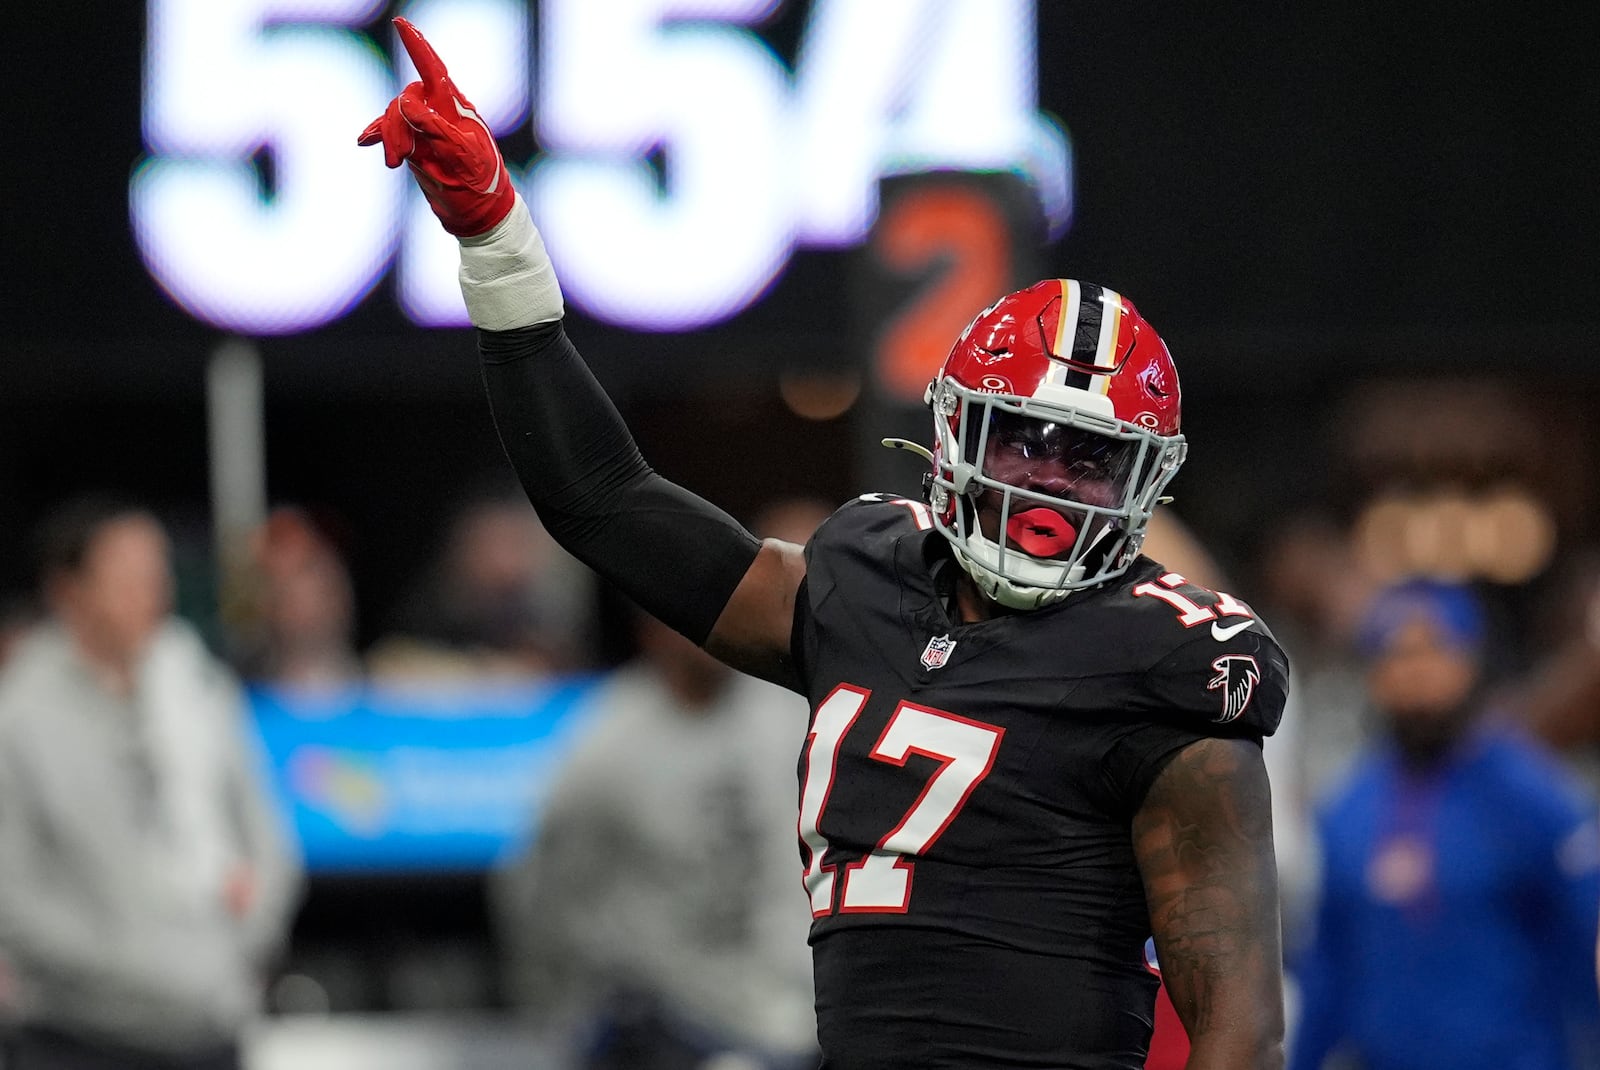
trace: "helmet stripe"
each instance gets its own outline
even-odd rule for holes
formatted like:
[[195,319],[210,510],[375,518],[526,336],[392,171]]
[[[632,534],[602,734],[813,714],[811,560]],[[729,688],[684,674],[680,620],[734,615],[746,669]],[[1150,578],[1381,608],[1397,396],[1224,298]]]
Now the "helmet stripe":
[[[1102,292],[1102,306],[1105,311],[1095,361],[1097,367],[1113,369],[1117,366],[1117,355],[1125,318],[1122,314],[1122,300],[1121,295],[1108,289]],[[1098,393],[1108,394],[1111,381],[1111,375],[1097,376]]]
[[1049,354],[1052,364],[1045,381],[1104,395],[1109,393],[1110,375],[1091,372],[1089,368],[1114,370],[1125,317],[1120,294],[1095,284],[1068,279],[1057,279],[1061,294],[1057,324]]
[[1045,381],[1059,385],[1083,389],[1090,388],[1091,375],[1065,362],[1073,357],[1072,347],[1075,345],[1083,297],[1082,287],[1076,280],[1060,279],[1061,297],[1057,327],[1049,355],[1053,360]]
[[1059,280],[1062,288],[1062,296],[1057,327],[1049,355],[1057,359],[1071,356],[1071,349],[1080,312],[1081,292],[1079,284],[1072,279]]
[[1114,368],[1116,364],[1116,356],[1123,317],[1121,313],[1121,296],[1114,291],[1104,290],[1101,297],[1102,306],[1107,314],[1103,316],[1103,321],[1097,342],[1094,363],[1098,368]]
[[1103,288],[1095,283],[1078,283],[1081,294],[1071,352],[1062,354],[1080,365],[1098,366],[1097,352],[1101,343],[1104,306],[1101,299]]

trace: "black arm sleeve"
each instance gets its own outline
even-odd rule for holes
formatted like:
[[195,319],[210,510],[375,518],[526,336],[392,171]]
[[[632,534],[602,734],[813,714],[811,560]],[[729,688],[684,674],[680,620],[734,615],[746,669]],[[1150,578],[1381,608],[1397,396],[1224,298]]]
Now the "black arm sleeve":
[[483,374],[501,443],[528,496],[549,532],[570,553],[610,580],[648,612],[701,645],[760,549],[757,539],[720,509],[656,474],[643,459],[625,423],[564,332],[560,321],[510,331],[478,331]]

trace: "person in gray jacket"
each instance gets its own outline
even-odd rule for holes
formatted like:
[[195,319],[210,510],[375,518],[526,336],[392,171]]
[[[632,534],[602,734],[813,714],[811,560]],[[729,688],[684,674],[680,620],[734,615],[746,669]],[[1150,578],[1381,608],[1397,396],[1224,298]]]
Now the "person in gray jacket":
[[240,1065],[240,1031],[258,1010],[265,971],[285,939],[303,882],[298,853],[261,778],[260,749],[236,680],[173,614],[169,544],[160,522],[143,509],[85,499],[68,505],[43,525],[39,537],[41,590],[49,615],[16,648],[0,676],[0,974],[0,1001],[8,1018],[5,1070],[232,1070]]
[[810,919],[794,850],[793,751],[806,732],[804,704],[772,685],[735,673],[653,618],[641,616],[636,627],[642,655],[602,685],[593,715],[549,788],[530,850],[508,863],[493,887],[511,999],[571,1048],[571,1064],[584,1070],[686,1070],[715,1062],[761,1070],[797,1070],[818,1065],[807,932]]

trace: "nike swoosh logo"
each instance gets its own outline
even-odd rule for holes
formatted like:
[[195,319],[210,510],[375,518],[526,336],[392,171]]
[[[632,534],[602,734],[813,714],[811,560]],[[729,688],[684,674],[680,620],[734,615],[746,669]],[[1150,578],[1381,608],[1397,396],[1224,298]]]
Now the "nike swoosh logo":
[[1221,626],[1220,622],[1213,622],[1211,626],[1211,633],[1214,639],[1220,642],[1225,641],[1253,626],[1255,622],[1253,619],[1246,619],[1235,624],[1225,627]]

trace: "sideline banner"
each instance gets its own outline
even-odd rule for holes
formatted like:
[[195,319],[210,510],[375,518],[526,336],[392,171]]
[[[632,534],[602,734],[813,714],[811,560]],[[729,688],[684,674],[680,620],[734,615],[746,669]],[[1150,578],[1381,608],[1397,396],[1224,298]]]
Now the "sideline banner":
[[513,686],[432,685],[399,689],[363,688],[314,694],[253,687],[250,697],[276,786],[300,839],[309,871],[346,872],[484,869],[525,843],[533,833],[543,789],[589,711],[588,700],[601,678],[584,677]]

